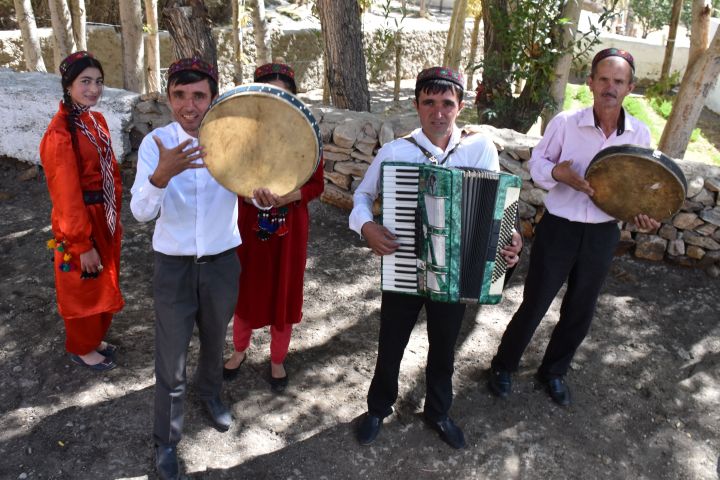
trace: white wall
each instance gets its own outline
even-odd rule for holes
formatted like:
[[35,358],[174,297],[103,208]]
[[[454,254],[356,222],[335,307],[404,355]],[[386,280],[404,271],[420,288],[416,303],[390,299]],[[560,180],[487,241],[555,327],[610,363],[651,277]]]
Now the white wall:
[[[705,102],[705,106],[716,113],[720,113],[720,82],[716,82],[714,88],[710,92]],[[712,39],[720,24],[720,19],[713,18],[711,21],[711,26],[709,34],[709,38]]]

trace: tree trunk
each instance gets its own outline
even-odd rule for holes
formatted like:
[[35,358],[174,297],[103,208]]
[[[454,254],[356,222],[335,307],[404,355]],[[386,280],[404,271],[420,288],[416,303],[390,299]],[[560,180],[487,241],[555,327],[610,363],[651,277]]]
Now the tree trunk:
[[464,43],[464,30],[467,6],[467,0],[456,0],[453,9],[450,26],[448,33],[443,61],[443,66],[451,67],[455,69],[459,68],[461,60],[463,43]]
[[492,57],[496,59],[501,59],[503,63],[497,65],[498,74],[496,76],[493,72],[483,71],[483,83],[491,90],[496,90],[498,95],[508,95],[512,88],[503,72],[510,72],[513,65],[505,61],[506,56],[502,54],[502,45],[497,39],[498,34],[496,32],[493,20],[493,15],[507,12],[507,0],[482,0],[482,8],[484,35],[483,54],[485,58]]
[[474,17],[473,29],[471,37],[471,43],[468,62],[467,79],[466,90],[474,90],[474,69],[479,41],[479,25],[483,15],[478,15]]
[[40,45],[37,33],[37,28],[32,5],[30,0],[14,0],[16,15],[21,32],[26,67],[28,71],[35,71],[46,72],[46,68],[42,57]]
[[163,9],[162,14],[171,37],[175,59],[188,58],[197,56],[217,68],[217,52],[215,42],[212,35],[207,9],[204,4],[203,0],[167,0]]
[[125,89],[136,92],[143,93],[145,84],[143,75],[144,71],[144,54],[142,20],[142,10],[140,0],[120,0],[119,5],[122,35],[123,67],[123,85]]
[[253,28],[256,50],[256,65],[258,66],[272,62],[272,55],[267,27],[265,12],[265,4],[264,0],[255,0],[255,5],[252,10]]
[[243,70],[242,72],[243,63],[242,13],[244,13],[244,0],[231,0],[232,8],[232,21],[233,57],[233,80],[236,86],[242,84],[243,80]]
[[328,79],[329,74],[328,73],[328,64],[327,53],[323,51],[323,83],[322,90],[323,88],[322,99],[322,103],[326,105],[330,105],[332,100],[330,94],[330,89]]
[[330,94],[335,107],[358,111],[370,111],[370,99],[367,80],[360,17],[360,11],[357,0],[317,0],[317,7],[321,23],[327,62],[327,76]]
[[73,37],[78,50],[87,50],[86,21],[86,15],[85,0],[69,0],[69,5],[72,25]]
[[661,71],[660,83],[666,81],[669,77],[672,60],[673,57],[678,26],[682,9],[683,0],[673,0],[673,4],[668,38],[666,45],[662,68]]
[[[666,154],[674,158],[683,158],[692,132],[703,108],[706,99],[710,91],[714,86],[720,73],[720,30],[717,30],[709,47],[699,55],[686,72],[680,87],[680,91],[675,99],[671,113],[659,142],[658,148]],[[694,29],[691,35],[695,35]]]
[[624,28],[625,30],[625,35],[628,36],[634,36],[634,28],[635,30],[634,18],[632,10],[629,7],[626,13],[626,20]]
[[690,47],[688,55],[688,61],[685,75],[687,75],[696,59],[707,49],[709,32],[709,23],[712,10],[711,3],[707,0],[693,0],[692,7],[692,19],[691,30]]
[[419,11],[419,15],[420,17],[424,17],[427,16],[427,11],[426,0],[420,0]]
[[[550,91],[553,100],[554,108],[545,110],[542,115],[542,132],[544,133],[545,128],[549,122],[563,107],[566,89],[573,56],[572,49],[559,58],[554,68],[554,79],[551,84]],[[560,27],[560,43],[562,49],[574,42],[581,11],[582,7],[582,0],[568,0],[563,9],[562,17],[570,20]]]
[[159,35],[157,4],[157,0],[144,0],[148,32],[145,41],[147,52],[147,75],[146,73],[148,92],[160,92],[162,89],[160,74],[160,58]]
[[54,43],[54,57],[55,67],[58,68],[63,59],[76,50],[76,46],[74,40],[72,30],[72,23],[69,8],[66,0],[48,0],[51,15]]
[[401,79],[402,73],[401,69],[402,57],[402,39],[401,30],[396,30],[394,35],[395,57],[395,75],[393,93],[393,98],[394,102],[399,102],[400,96]]

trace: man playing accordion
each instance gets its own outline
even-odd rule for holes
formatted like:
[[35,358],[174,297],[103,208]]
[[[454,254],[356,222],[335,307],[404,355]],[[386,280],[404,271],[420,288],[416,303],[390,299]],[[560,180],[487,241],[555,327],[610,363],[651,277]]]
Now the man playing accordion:
[[[391,254],[398,249],[397,238],[393,232],[373,221],[372,205],[379,194],[382,162],[398,161],[422,164],[432,163],[446,167],[468,167],[499,171],[498,154],[491,139],[478,134],[468,135],[455,125],[455,120],[463,107],[464,81],[460,73],[446,67],[434,67],[423,70],[417,77],[414,103],[421,125],[409,137],[394,140],[381,147],[354,196],[354,207],[349,218],[350,228],[360,234],[374,253],[381,256]],[[465,304],[434,301],[426,297],[383,291],[382,296],[378,353],[375,371],[367,397],[368,411],[360,419],[357,431],[357,439],[363,446],[372,443],[379,433],[384,418],[390,415],[398,394],[398,379],[401,360],[412,330],[424,305],[426,311],[429,346],[426,373],[427,389],[424,408],[424,417],[429,426],[438,432],[441,438],[453,448],[463,448],[465,444],[463,432],[448,415],[452,401],[452,381],[455,347],[465,309]],[[522,243],[520,235],[514,232],[511,244],[502,250],[507,266],[512,268],[517,262]]]

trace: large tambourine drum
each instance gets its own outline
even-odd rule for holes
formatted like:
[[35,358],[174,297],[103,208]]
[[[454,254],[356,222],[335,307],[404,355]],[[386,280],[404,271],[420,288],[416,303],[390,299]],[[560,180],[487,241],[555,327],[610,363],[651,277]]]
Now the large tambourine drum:
[[210,173],[221,185],[242,196],[251,197],[255,189],[265,187],[277,195],[284,195],[296,190],[308,181],[319,164],[322,146],[322,142],[317,122],[309,109],[294,95],[271,85],[258,83],[239,86],[218,97],[210,107],[200,126],[199,141],[206,153],[204,160]]
[[684,174],[675,162],[660,151],[633,145],[618,145],[603,149],[593,158],[586,172],[585,178],[594,190],[593,201],[599,208],[609,215],[629,223],[637,214],[644,214],[658,220],[670,217],[680,209],[686,196],[687,184]]

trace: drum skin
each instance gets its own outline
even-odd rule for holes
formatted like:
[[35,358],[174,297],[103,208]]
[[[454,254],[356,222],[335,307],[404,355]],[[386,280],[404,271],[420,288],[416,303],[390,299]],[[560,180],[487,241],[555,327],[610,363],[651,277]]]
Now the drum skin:
[[639,214],[644,214],[657,220],[665,219],[675,214],[681,207],[686,196],[687,184],[683,173],[674,161],[659,151],[632,145],[618,145],[603,149],[595,156],[588,167],[585,177],[595,192],[591,199],[602,210],[609,215],[626,222],[632,222],[634,217]]
[[321,139],[316,120],[308,108],[292,94],[268,84],[247,84],[229,91],[216,99],[209,109],[200,127],[199,141],[206,153],[204,160],[210,173],[221,185],[242,196],[252,197],[255,189],[264,187],[281,196],[298,189],[311,177],[320,161]]

